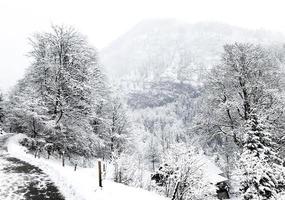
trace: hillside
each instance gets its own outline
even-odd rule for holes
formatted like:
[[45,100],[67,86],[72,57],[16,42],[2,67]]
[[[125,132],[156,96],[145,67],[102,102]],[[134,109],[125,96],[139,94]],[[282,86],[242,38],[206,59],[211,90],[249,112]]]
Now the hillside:
[[225,24],[210,22],[203,22],[194,24],[190,24],[170,19],[166,20],[147,20],[139,23],[129,31],[120,37],[100,52],[101,61],[110,77],[115,80],[119,77],[119,81],[121,85],[128,90],[141,89],[145,83],[160,80],[185,81],[189,81],[193,84],[199,82],[204,71],[210,68],[219,61],[220,55],[223,50],[223,45],[227,43],[244,42],[259,43],[265,45],[276,45],[285,41],[285,37],[281,34],[262,30],[250,30]]

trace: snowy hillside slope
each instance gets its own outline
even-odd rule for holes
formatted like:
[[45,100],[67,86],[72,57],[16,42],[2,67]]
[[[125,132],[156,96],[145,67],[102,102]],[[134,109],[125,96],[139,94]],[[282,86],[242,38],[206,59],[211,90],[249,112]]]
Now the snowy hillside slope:
[[108,73],[114,80],[118,80],[126,88],[131,89],[141,88],[141,83],[157,80],[165,79],[182,81],[199,82],[204,71],[210,68],[219,61],[220,55],[223,49],[223,45],[227,43],[242,42],[260,43],[266,45],[274,45],[285,40],[284,35],[263,30],[250,30],[224,24],[218,23],[203,22],[195,24],[191,24],[169,19],[163,20],[147,20],[141,22],[128,32],[116,40],[100,52],[101,60]]

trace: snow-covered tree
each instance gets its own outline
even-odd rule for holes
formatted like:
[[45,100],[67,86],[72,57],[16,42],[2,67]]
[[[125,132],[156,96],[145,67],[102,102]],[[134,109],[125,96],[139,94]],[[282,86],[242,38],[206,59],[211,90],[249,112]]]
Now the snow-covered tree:
[[154,172],[156,168],[156,164],[159,163],[162,150],[161,149],[161,145],[159,144],[159,140],[154,136],[149,136],[149,137],[146,142],[144,150],[145,154],[145,158],[151,163],[151,170]]
[[4,101],[3,96],[0,90],[0,132],[1,132],[3,128],[2,128],[4,121],[5,114],[3,113],[5,112],[4,109]]
[[109,139],[110,151],[113,153],[120,154],[124,149],[125,143],[127,142],[128,132],[127,127],[128,129],[127,118],[124,106],[121,99],[117,97],[113,97],[111,101],[110,102],[110,113],[109,111],[110,120]]
[[25,76],[19,83],[11,93],[9,102],[12,112],[10,118],[10,123],[14,123],[15,131],[27,133],[34,137],[44,138],[48,143],[52,143],[55,149],[62,153],[75,154],[82,156],[88,157],[96,155],[95,148],[98,142],[98,135],[93,131],[92,124],[92,120],[96,118],[96,107],[101,100],[103,90],[105,91],[104,75],[102,74],[95,49],[91,47],[85,37],[71,27],[65,26],[52,26],[51,32],[44,32],[35,34],[30,40],[32,48],[30,55],[32,63]]
[[[88,136],[92,131],[89,121],[92,116],[92,78],[94,73],[98,72],[98,66],[96,52],[88,43],[86,39],[72,27],[58,26],[53,26],[51,32],[37,34],[31,39],[32,51],[30,52],[33,62],[29,73],[31,77],[31,84],[39,97],[48,109],[46,114],[50,117],[49,125],[53,129],[45,138],[53,143],[57,143],[56,145],[64,151],[68,151],[82,155],[90,156],[92,153],[91,147],[93,142],[92,135]],[[88,146],[80,144],[82,141],[89,144]],[[80,150],[78,148],[86,147]]]
[[282,160],[278,157],[274,147],[276,146],[272,139],[272,134],[273,134],[271,126],[265,119],[258,119],[257,115],[253,113],[250,114],[249,119],[245,125],[243,139],[243,151],[240,158],[238,166],[241,179],[241,185],[240,189],[242,193],[243,199],[247,200],[254,199],[278,199],[278,194],[285,191],[285,170],[282,164]]
[[[221,64],[213,68],[205,85],[204,93],[204,97],[200,103],[202,115],[196,116],[196,131],[201,133],[202,137],[208,134],[207,140],[207,144],[223,155],[223,159],[227,164],[226,166],[228,178],[231,175],[237,159],[239,159],[239,152],[243,152],[241,158],[244,159],[244,155],[247,155],[248,143],[243,138],[257,138],[254,134],[257,134],[256,130],[251,127],[251,131],[245,131],[248,123],[253,120],[251,116],[255,116],[255,121],[265,126],[262,131],[258,131],[259,138],[256,142],[260,142],[260,144],[265,145],[265,141],[269,133],[269,141],[276,141],[280,135],[284,130],[282,123],[284,119],[284,115],[282,109],[284,102],[282,91],[282,74],[280,70],[281,63],[270,50],[256,45],[236,43],[232,45],[226,45]],[[273,170],[272,164],[282,166],[278,162],[274,164],[268,160],[263,160],[262,157],[254,157],[259,163],[263,162],[267,163],[268,171]],[[276,146],[273,142],[266,144],[266,151],[275,152]],[[278,193],[277,186],[274,191]],[[254,183],[253,178],[249,182]],[[246,193],[247,188],[242,192]]]
[[18,83],[11,92],[5,105],[7,110],[6,115],[5,126],[12,132],[28,133],[32,137],[42,136],[46,130],[43,129],[44,125],[44,121],[48,120],[46,113],[46,108],[40,98],[37,98],[37,94],[33,88],[29,83],[29,78],[27,77],[24,79],[19,81]]

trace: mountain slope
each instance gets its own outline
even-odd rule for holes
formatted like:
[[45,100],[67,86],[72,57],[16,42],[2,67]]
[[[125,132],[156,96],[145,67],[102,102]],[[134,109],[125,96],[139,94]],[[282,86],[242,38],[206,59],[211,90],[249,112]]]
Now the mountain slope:
[[203,71],[210,68],[218,62],[220,55],[223,50],[223,45],[227,43],[244,42],[259,43],[265,45],[272,45],[279,44],[285,41],[285,37],[281,34],[262,30],[250,30],[219,23],[214,23],[206,22],[194,24],[188,24],[174,20],[168,19],[166,20],[147,20],[141,22],[128,32],[116,40],[107,47],[101,51],[101,56],[102,62],[108,73],[114,78],[120,77],[120,83],[129,89],[141,89],[143,82],[155,81],[163,79],[178,81],[189,81],[193,83],[197,82],[200,78]]

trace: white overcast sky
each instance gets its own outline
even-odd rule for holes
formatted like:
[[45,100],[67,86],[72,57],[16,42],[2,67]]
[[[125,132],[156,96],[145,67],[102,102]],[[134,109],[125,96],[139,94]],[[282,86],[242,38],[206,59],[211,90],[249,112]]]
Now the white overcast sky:
[[75,26],[79,31],[88,36],[90,42],[99,49],[102,48],[142,20],[156,18],[175,18],[186,22],[193,23],[201,21],[216,21],[253,29],[257,29],[262,28],[285,33],[285,0],[0,0],[0,88],[5,91],[10,87],[15,84],[17,80],[23,76],[25,68],[29,65],[28,59],[25,55],[29,49],[27,38],[34,32],[47,30],[51,24],[65,24]]

